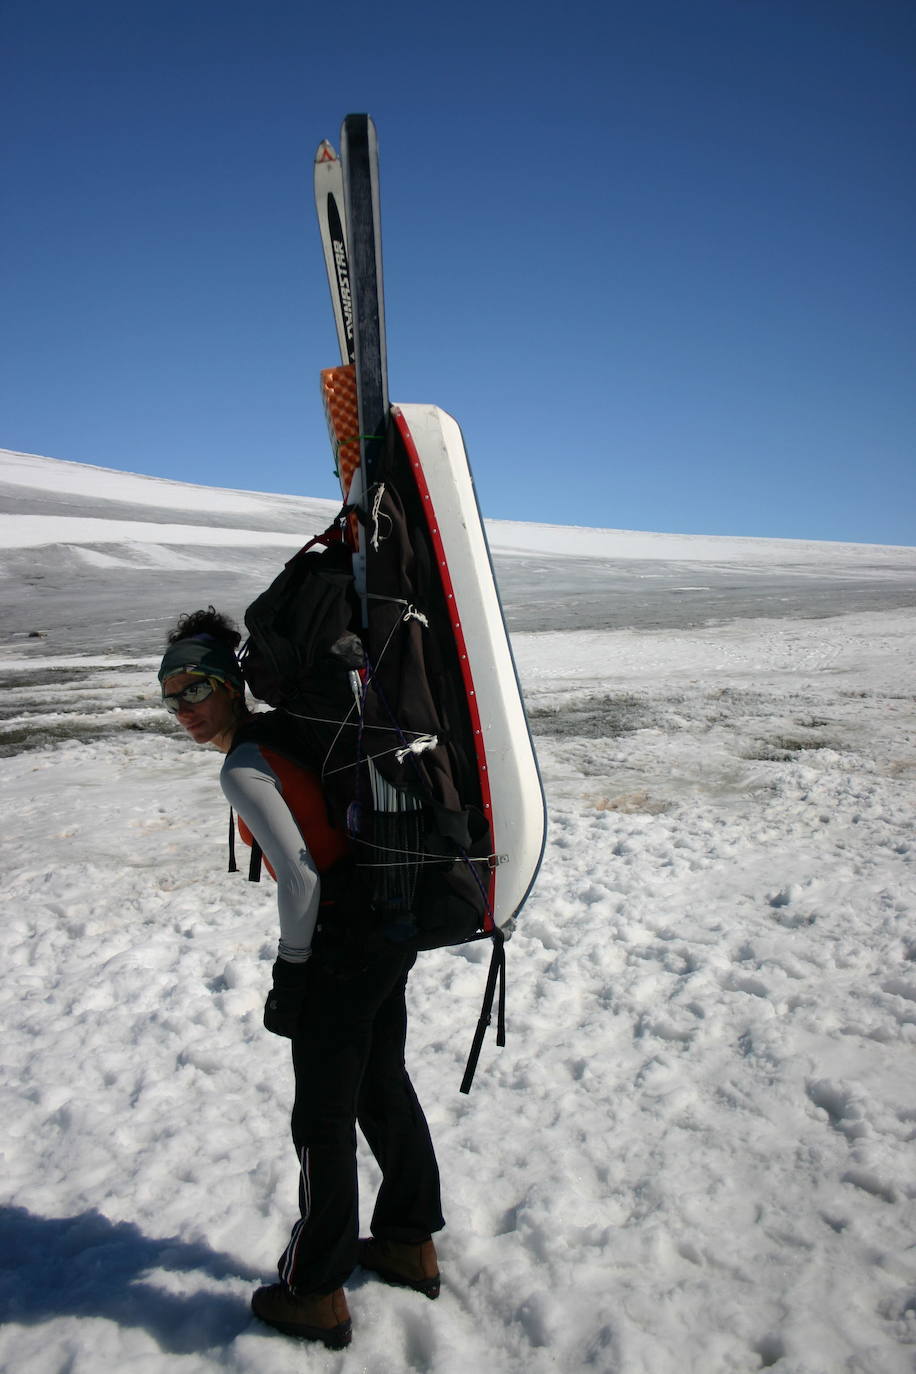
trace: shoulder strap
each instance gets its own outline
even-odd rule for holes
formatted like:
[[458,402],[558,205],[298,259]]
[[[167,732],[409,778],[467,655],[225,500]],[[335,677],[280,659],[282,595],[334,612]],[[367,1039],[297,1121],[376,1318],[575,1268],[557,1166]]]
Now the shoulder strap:
[[497,1007],[497,1046],[505,1046],[505,984],[506,980],[505,937],[497,928],[492,935],[493,947],[489,972],[481,1011],[460,1089],[463,1094],[469,1093],[476,1069],[486,1030],[491,1022],[492,1009],[497,981],[499,981],[499,995]]
[[238,871],[235,853],[235,821],[233,808],[230,805],[229,819],[228,842],[229,853],[228,872],[233,873]]
[[[255,883],[260,881],[263,851],[257,841],[252,836],[251,853],[249,867],[248,880]],[[238,871],[235,850],[235,819],[234,810],[230,806],[229,819],[228,844],[229,853],[228,872],[233,873]]]

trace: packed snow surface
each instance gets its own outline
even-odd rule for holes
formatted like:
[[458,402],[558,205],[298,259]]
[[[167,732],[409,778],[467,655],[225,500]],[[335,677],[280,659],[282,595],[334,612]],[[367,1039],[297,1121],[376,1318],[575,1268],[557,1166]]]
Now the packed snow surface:
[[[156,702],[155,666],[168,619],[209,601],[238,613],[286,554],[331,515],[334,503],[193,488],[25,455],[0,455],[2,842],[2,982],[0,1368],[18,1374],[296,1374],[304,1368],[332,1372],[688,1374],[911,1374],[916,1367],[916,953],[913,815],[916,798],[916,550],[585,531],[586,553],[569,547],[569,532],[494,523],[490,528],[547,792],[551,828],[542,873],[509,947],[508,1045],[487,1041],[471,1096],[457,1092],[483,989],[488,950],[477,946],[422,955],[411,981],[410,1065],[439,1150],[448,1226],[438,1239],[444,1284],[437,1303],[354,1274],[348,1287],[355,1339],[343,1353],[301,1346],[254,1321],[247,1306],[253,1285],[270,1279],[295,1209],[296,1166],[286,1127],[292,1087],[287,1045],[262,1030],[261,1011],[277,940],[273,890],[225,873],[227,813],[217,786],[218,756],[188,744]],[[377,1174],[366,1150],[360,1160],[366,1218]],[[48,541],[21,540],[16,521],[45,521]],[[162,526],[158,539],[137,540],[135,522]],[[260,549],[243,547],[240,531],[261,531]]]

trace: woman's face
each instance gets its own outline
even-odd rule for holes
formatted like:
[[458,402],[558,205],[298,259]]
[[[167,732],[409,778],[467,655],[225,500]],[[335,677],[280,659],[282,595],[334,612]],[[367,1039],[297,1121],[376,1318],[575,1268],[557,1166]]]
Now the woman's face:
[[[236,702],[239,698],[233,698],[221,684],[215,683],[213,692],[203,700],[196,703],[180,702],[176,719],[196,743],[207,744],[233,730],[237,724]],[[187,673],[178,673],[165,680],[161,688],[165,696],[179,693],[189,686],[201,682],[200,676]]]

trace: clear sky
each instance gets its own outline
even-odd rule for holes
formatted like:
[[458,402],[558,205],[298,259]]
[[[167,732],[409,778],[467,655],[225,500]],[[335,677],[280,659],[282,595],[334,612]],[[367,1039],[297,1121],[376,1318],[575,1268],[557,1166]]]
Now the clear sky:
[[440,404],[462,423],[485,515],[635,529],[916,543],[916,5],[908,0],[575,0],[549,10],[511,0],[331,5],[248,0],[0,0],[0,76],[5,128],[0,163],[0,446],[203,483],[322,496],[336,494],[318,389],[318,370],[339,361],[310,188],[314,150],[349,111],[370,111],[379,127],[391,397]]

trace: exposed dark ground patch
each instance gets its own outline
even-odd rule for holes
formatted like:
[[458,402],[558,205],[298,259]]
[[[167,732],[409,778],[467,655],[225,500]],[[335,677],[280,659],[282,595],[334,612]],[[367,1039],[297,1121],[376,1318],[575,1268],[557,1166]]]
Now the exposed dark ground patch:
[[[52,688],[90,681],[98,675],[100,668],[88,666],[83,667],[74,665],[66,667],[47,666],[0,672],[0,701],[9,690],[35,688]],[[105,673],[137,672],[137,664],[133,662],[104,667]],[[4,710],[0,705],[0,714]]]
[[769,762],[787,762],[798,755],[807,751],[830,750],[841,752],[846,747],[842,742],[822,737],[811,735],[802,736],[786,734],[779,734],[750,746],[743,753],[743,757],[749,760]]
[[572,737],[591,739],[618,737],[653,724],[656,717],[654,710],[645,698],[630,694],[607,694],[590,696],[554,707],[536,707],[529,711],[529,720],[533,734],[567,738]]
[[90,744],[126,733],[162,734],[174,736],[174,725],[164,719],[125,720],[107,719],[100,717],[93,719],[56,721],[38,725],[17,727],[0,733],[0,759],[68,743]]

